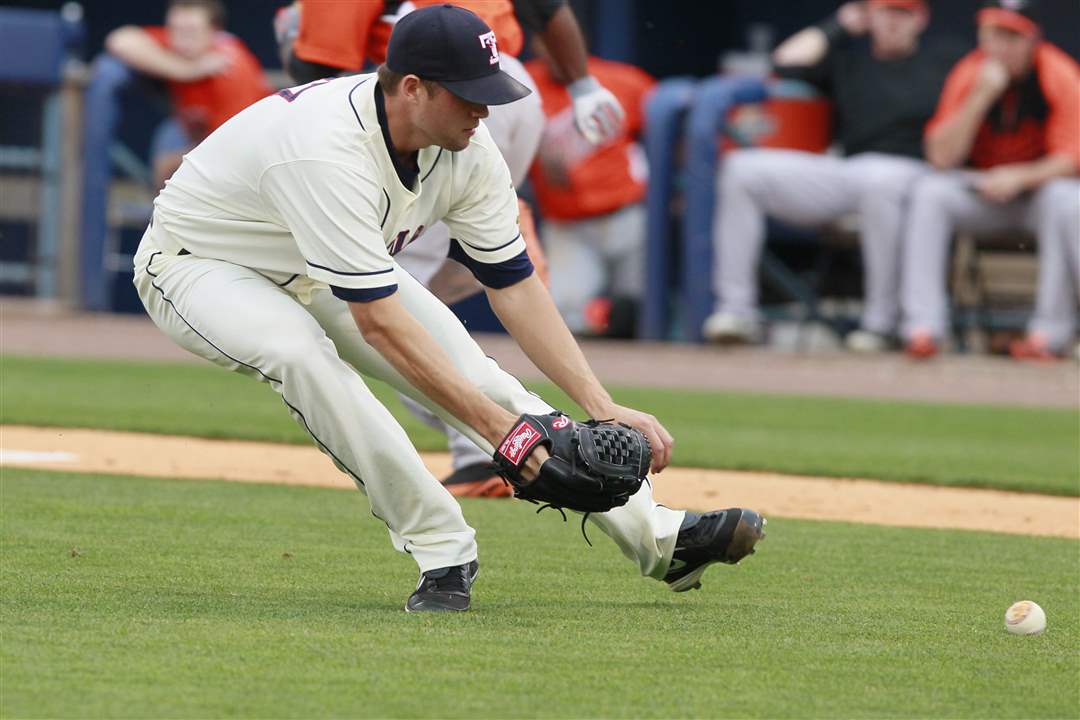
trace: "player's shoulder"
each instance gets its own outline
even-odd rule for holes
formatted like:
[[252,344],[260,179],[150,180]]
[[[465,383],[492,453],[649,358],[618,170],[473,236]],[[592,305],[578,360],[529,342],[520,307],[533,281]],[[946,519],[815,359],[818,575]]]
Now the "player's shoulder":
[[1042,41],[1036,49],[1035,61],[1038,73],[1067,81],[1075,82],[1080,76],[1080,66],[1075,59],[1063,50],[1050,42]]

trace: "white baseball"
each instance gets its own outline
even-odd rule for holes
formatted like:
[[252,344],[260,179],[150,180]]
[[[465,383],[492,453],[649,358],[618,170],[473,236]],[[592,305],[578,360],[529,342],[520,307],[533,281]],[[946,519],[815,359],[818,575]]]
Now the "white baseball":
[[1044,611],[1036,602],[1024,600],[1015,603],[1009,607],[1005,614],[1005,628],[1010,633],[1020,635],[1029,635],[1038,634],[1044,631],[1046,627],[1046,616]]

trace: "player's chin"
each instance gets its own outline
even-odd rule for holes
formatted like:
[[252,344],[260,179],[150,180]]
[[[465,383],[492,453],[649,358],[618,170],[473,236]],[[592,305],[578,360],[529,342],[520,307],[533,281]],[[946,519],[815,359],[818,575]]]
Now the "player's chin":
[[441,145],[444,149],[455,152],[466,149],[476,131],[464,132],[458,135],[446,139]]

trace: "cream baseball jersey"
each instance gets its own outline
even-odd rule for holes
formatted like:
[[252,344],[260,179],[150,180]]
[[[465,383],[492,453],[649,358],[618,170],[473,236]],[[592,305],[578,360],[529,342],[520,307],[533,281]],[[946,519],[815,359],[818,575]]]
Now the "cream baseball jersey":
[[451,229],[451,256],[469,266],[485,285],[503,288],[533,272],[517,224],[517,201],[508,168],[482,122],[467,148],[456,153],[434,146],[419,150],[417,174],[399,172],[392,161],[391,142],[375,74],[315,81],[262,99],[229,120],[190,153],[155,201],[154,225],[192,255],[223,260],[262,271],[303,276],[330,286],[339,298],[356,301],[372,300],[395,292],[394,255],[440,218]]

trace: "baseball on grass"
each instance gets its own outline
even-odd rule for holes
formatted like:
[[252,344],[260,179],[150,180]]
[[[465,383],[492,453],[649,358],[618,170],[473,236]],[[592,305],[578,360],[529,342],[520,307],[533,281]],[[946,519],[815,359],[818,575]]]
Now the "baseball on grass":
[[1010,633],[1020,635],[1029,635],[1038,634],[1044,631],[1046,627],[1046,616],[1044,611],[1036,602],[1024,600],[1015,603],[1008,608],[1005,614],[1005,628]]

